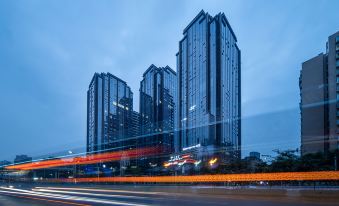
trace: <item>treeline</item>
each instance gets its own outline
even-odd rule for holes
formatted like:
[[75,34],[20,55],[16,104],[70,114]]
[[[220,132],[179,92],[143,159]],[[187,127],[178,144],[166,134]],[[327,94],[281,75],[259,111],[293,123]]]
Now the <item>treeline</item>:
[[309,154],[301,156],[297,154],[297,151],[289,150],[285,151],[277,151],[277,155],[269,162],[265,162],[259,159],[253,158],[247,158],[226,164],[220,165],[214,170],[205,170],[205,172],[210,173],[242,173],[265,172],[287,172],[322,171],[333,171],[338,169],[339,150],[334,151],[325,153],[319,153]]

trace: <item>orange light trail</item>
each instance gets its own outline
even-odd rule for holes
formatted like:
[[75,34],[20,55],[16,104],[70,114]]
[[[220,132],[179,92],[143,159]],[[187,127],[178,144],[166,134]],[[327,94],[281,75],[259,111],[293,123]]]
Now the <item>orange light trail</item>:
[[215,182],[243,182],[266,181],[302,181],[339,180],[339,172],[335,171],[322,171],[318,172],[292,172],[270,173],[260,173],[238,174],[230,174],[208,175],[184,176],[154,176],[126,177],[110,177],[88,178],[59,179],[53,179],[48,181],[53,182],[114,182],[137,183],[192,183]]
[[151,148],[145,148],[128,150],[111,152],[105,153],[88,155],[76,157],[70,157],[58,159],[50,160],[44,160],[35,162],[13,165],[5,167],[6,169],[11,170],[30,170],[48,168],[64,166],[75,165],[93,164],[98,163],[121,160],[123,158],[127,157],[130,159],[138,158],[142,153],[142,156],[150,156],[159,154],[161,147],[155,147]]

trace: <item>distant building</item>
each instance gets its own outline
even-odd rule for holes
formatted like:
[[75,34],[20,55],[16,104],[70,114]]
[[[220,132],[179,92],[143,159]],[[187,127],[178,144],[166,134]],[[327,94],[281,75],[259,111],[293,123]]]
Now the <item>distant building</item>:
[[260,170],[260,165],[264,164],[264,161],[260,158],[261,156],[259,152],[251,152],[250,151],[249,156],[245,157],[244,160],[245,161],[247,170],[251,172],[258,172],[259,168]]
[[26,155],[16,155],[15,160],[14,158],[14,162],[15,164],[19,163],[30,162],[32,161],[32,157],[30,157]]
[[100,152],[115,149],[122,149],[132,147],[131,142],[125,140],[128,138],[136,136],[135,131],[136,123],[132,120],[136,120],[135,115],[136,115],[133,111],[133,94],[126,82],[115,76],[109,73],[95,73],[88,90],[87,95],[87,152]]
[[168,154],[174,151],[173,141],[174,133],[173,134],[174,126],[175,104],[177,88],[176,85],[177,81],[176,74],[169,66],[163,67],[157,67],[153,64],[144,72],[142,81],[140,83],[140,126],[142,138],[139,139],[138,147],[153,147],[158,146],[162,148],[162,152]]
[[201,11],[183,31],[184,38],[179,42],[179,51],[177,55],[178,95],[178,99],[177,112],[175,126],[178,131],[175,138],[176,152],[191,152],[195,151],[198,155],[211,157],[216,156],[220,156],[223,161],[227,161],[241,158],[241,153],[240,149],[241,145],[241,53],[237,45],[237,39],[225,15],[220,13],[213,17],[203,11]]
[[2,160],[4,161],[0,161],[0,166],[8,165],[12,163],[11,162],[6,160]]
[[302,155],[319,152],[329,152],[327,151],[338,149],[339,131],[339,59],[339,32],[329,36],[326,48],[326,54],[322,53],[308,60],[302,64],[302,69],[300,75],[299,82],[301,102],[300,101],[301,119],[301,153]]
[[249,155],[250,158],[253,158],[260,159],[260,153],[258,152],[250,152]]

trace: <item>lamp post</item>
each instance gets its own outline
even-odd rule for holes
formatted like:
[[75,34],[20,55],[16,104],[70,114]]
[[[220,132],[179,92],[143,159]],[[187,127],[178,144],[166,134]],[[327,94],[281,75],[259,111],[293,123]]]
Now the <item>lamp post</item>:
[[99,181],[100,172],[100,169],[101,161],[98,163],[97,164],[97,177]]

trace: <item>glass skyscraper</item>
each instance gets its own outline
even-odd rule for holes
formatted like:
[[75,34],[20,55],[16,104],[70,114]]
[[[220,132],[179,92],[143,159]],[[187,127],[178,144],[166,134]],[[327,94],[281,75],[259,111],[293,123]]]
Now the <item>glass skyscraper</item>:
[[177,56],[178,94],[175,126],[177,131],[175,136],[175,148],[177,153],[184,152],[195,152],[203,157],[210,156],[220,156],[225,162],[229,159],[240,158],[241,132],[241,53],[237,45],[237,39],[225,15],[221,13],[213,17],[203,11],[201,11],[183,31],[184,38],[179,42],[179,50]]
[[175,108],[176,90],[176,82],[177,84],[176,72],[172,70],[169,66],[163,67],[157,67],[152,64],[144,73],[142,81],[140,83],[140,125],[142,138],[139,138],[138,146],[141,147],[158,146],[162,146],[163,152],[168,153],[173,152],[173,136]]
[[132,147],[135,141],[126,141],[126,139],[137,135],[138,129],[138,119],[133,111],[133,94],[130,88],[126,83],[126,82],[109,73],[95,73],[88,90],[87,95],[87,152],[93,152],[104,151],[114,149],[120,149]]

